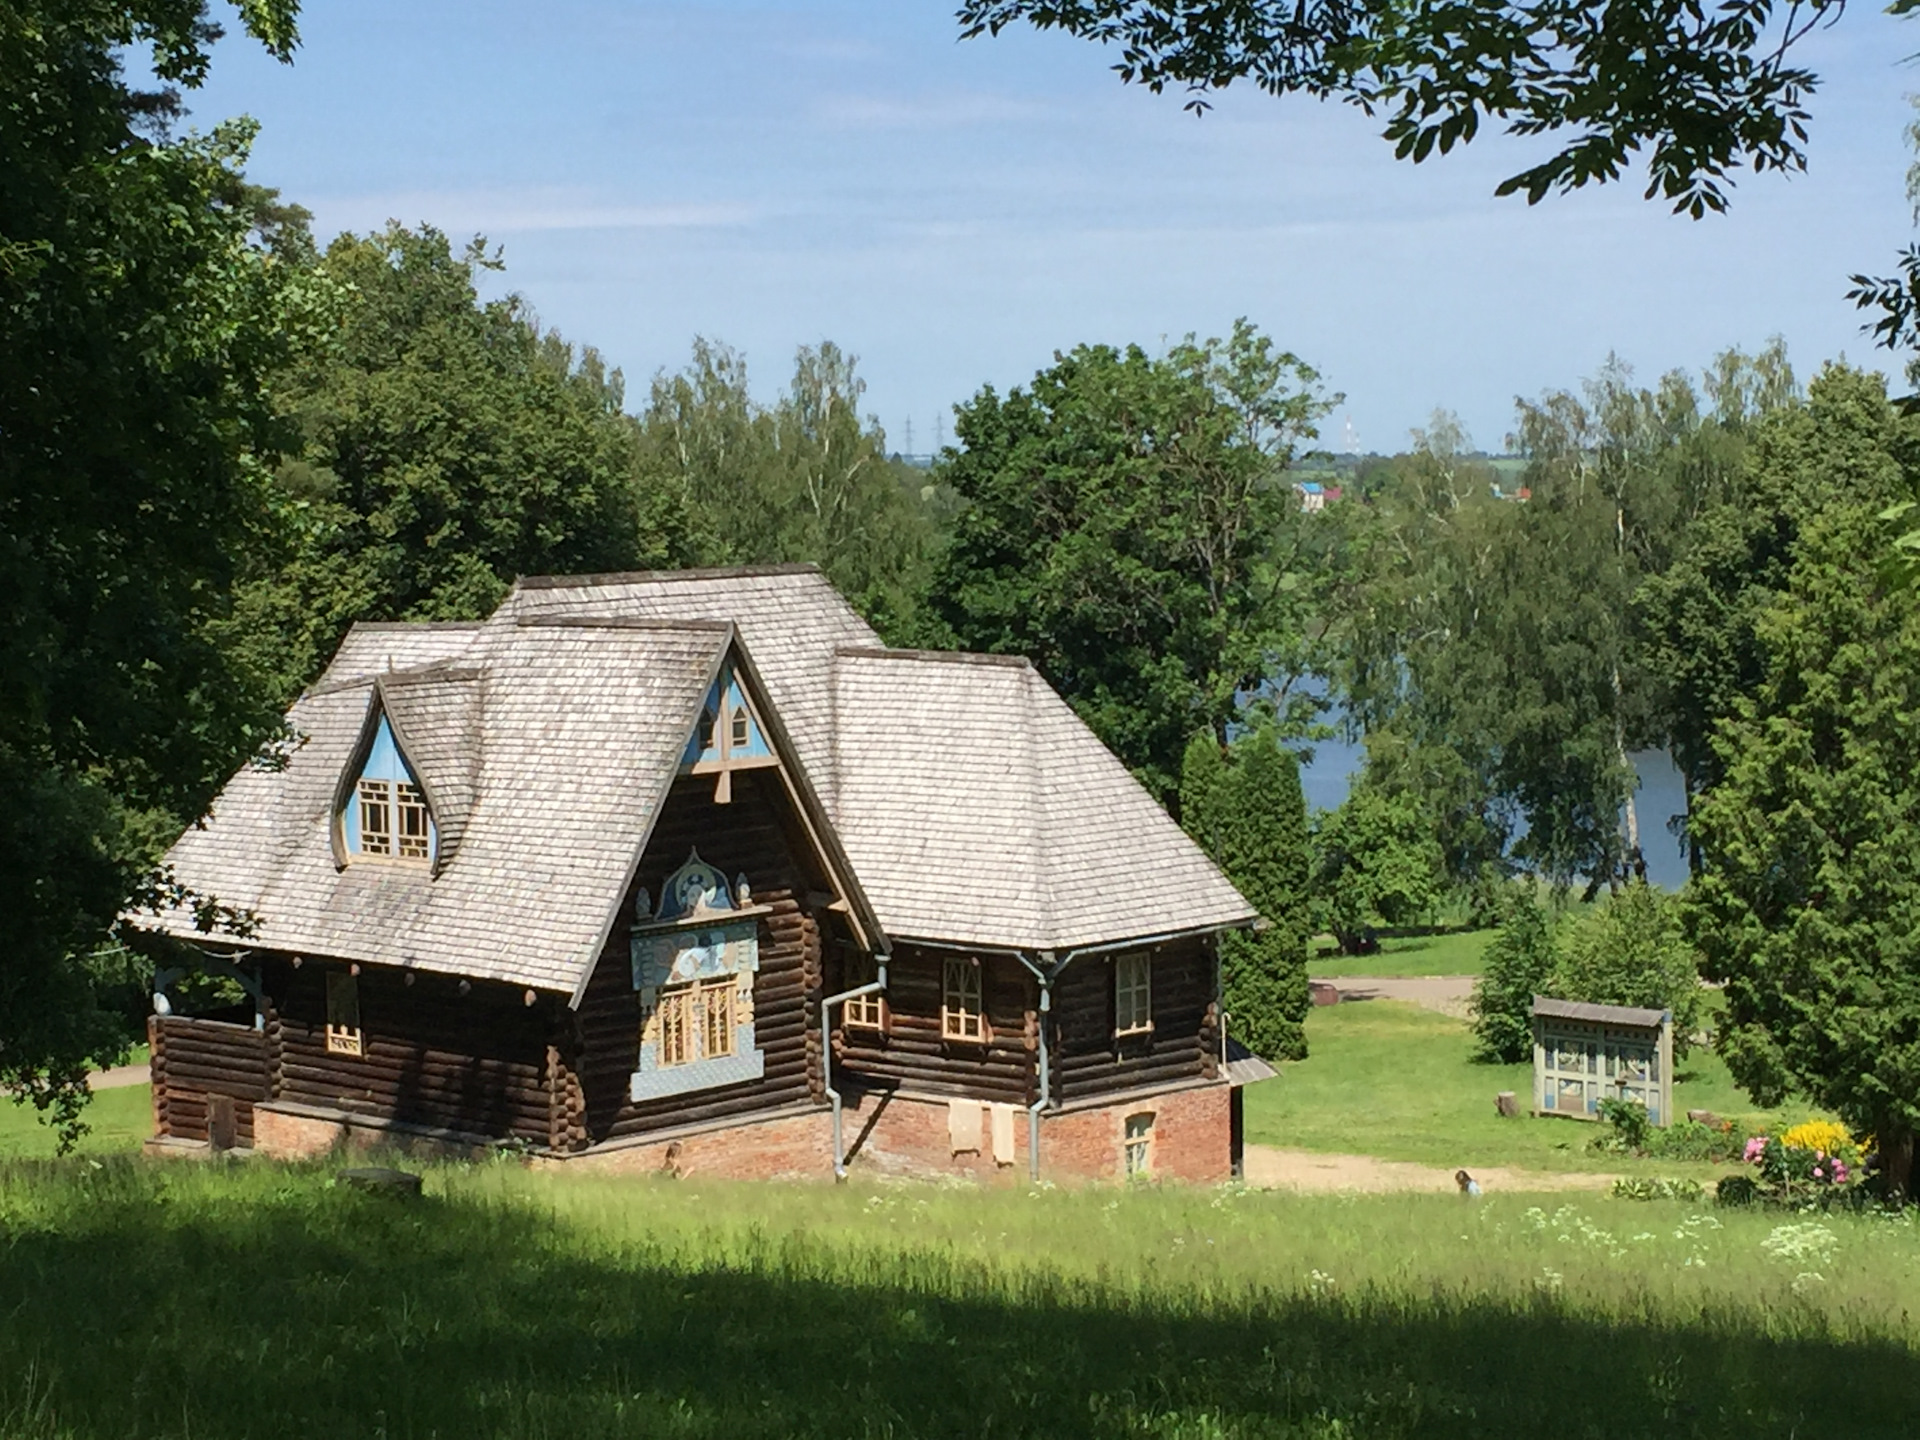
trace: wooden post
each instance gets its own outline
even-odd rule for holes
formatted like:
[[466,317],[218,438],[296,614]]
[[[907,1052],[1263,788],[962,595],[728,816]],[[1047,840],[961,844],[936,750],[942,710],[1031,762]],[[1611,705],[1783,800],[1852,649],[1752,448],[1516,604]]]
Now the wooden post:
[[207,1098],[207,1122],[209,1149],[216,1153],[232,1150],[237,1142],[237,1127],[235,1101],[231,1095],[208,1093]]

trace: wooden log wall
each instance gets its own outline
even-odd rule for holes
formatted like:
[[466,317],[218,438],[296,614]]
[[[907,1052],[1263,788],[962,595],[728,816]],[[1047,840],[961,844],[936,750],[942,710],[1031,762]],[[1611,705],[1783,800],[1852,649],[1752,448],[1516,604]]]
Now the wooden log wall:
[[153,1016],[149,1022],[155,1132],[160,1135],[200,1141],[208,1140],[209,1095],[225,1095],[234,1099],[237,1144],[245,1149],[253,1144],[253,1105],[271,1095],[271,1072],[266,1035],[249,1025],[174,1016]]
[[982,955],[984,1001],[991,1035],[987,1045],[949,1041],[941,1037],[942,963],[954,954],[904,945],[894,952],[889,968],[888,1023],[884,1032],[844,1025],[836,1014],[835,1068],[871,1082],[924,1093],[966,1096],[1029,1105],[1037,1099],[1037,984],[1019,960],[1007,955]]
[[1198,938],[1165,944],[1152,951],[1151,997],[1154,1028],[1150,1034],[1126,1037],[1114,1036],[1114,958],[1106,955],[1083,956],[1072,961],[1056,984],[1053,1006],[1054,1031],[1051,1061],[1056,1096],[1063,1102],[1083,1100],[1102,1094],[1217,1075],[1219,1041],[1213,953],[1209,942]]
[[819,1051],[818,1006],[823,990],[822,925],[810,899],[825,887],[775,773],[750,771],[734,774],[731,804],[715,805],[713,777],[684,777],[674,785],[635,880],[657,898],[665,878],[684,863],[691,848],[728,877],[747,876],[754,904],[772,907],[761,921],[759,967],[753,990],[757,1046],[764,1052],[765,1074],[755,1081],[636,1103],[629,1098],[630,1077],[637,1067],[642,1013],[631,979],[630,940],[633,898],[630,892],[576,1016],[576,1049],[566,1062],[575,1069],[582,1102],[577,1122],[570,1113],[562,1140],[568,1148],[679,1125],[704,1123],[824,1097]]
[[403,972],[366,965],[357,979],[363,1054],[356,1056],[329,1052],[325,1042],[325,974],[345,966],[312,958],[297,969],[284,960],[267,969],[271,1000],[266,1037],[277,1064],[277,1098],[490,1138],[518,1138],[543,1147],[550,1143],[554,1118],[548,1052],[556,1021],[554,1000],[549,997],[527,1007],[523,987],[477,981],[462,995],[458,978],[420,973],[409,986]]

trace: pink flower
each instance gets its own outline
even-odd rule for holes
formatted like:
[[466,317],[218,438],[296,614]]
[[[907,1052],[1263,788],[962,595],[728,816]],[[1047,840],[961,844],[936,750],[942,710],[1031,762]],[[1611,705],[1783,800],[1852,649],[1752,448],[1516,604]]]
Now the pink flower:
[[1743,1156],[1744,1163],[1755,1163],[1762,1158],[1767,1144],[1767,1137],[1763,1135],[1750,1137],[1746,1143]]

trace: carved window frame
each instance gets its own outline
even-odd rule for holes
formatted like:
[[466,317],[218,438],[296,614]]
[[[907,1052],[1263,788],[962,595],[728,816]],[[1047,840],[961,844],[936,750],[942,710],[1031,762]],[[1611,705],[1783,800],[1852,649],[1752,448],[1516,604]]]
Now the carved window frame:
[[941,1000],[941,1038],[947,1042],[972,1045],[986,1045],[991,1038],[984,1000],[984,967],[978,956],[942,959]]

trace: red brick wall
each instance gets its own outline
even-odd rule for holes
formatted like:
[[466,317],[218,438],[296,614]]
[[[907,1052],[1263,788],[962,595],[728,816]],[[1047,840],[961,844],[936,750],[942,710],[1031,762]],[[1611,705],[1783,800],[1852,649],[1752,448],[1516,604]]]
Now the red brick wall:
[[831,1113],[823,1110],[741,1123],[669,1139],[618,1143],[566,1157],[541,1158],[534,1164],[612,1174],[697,1176],[749,1180],[832,1178]]

